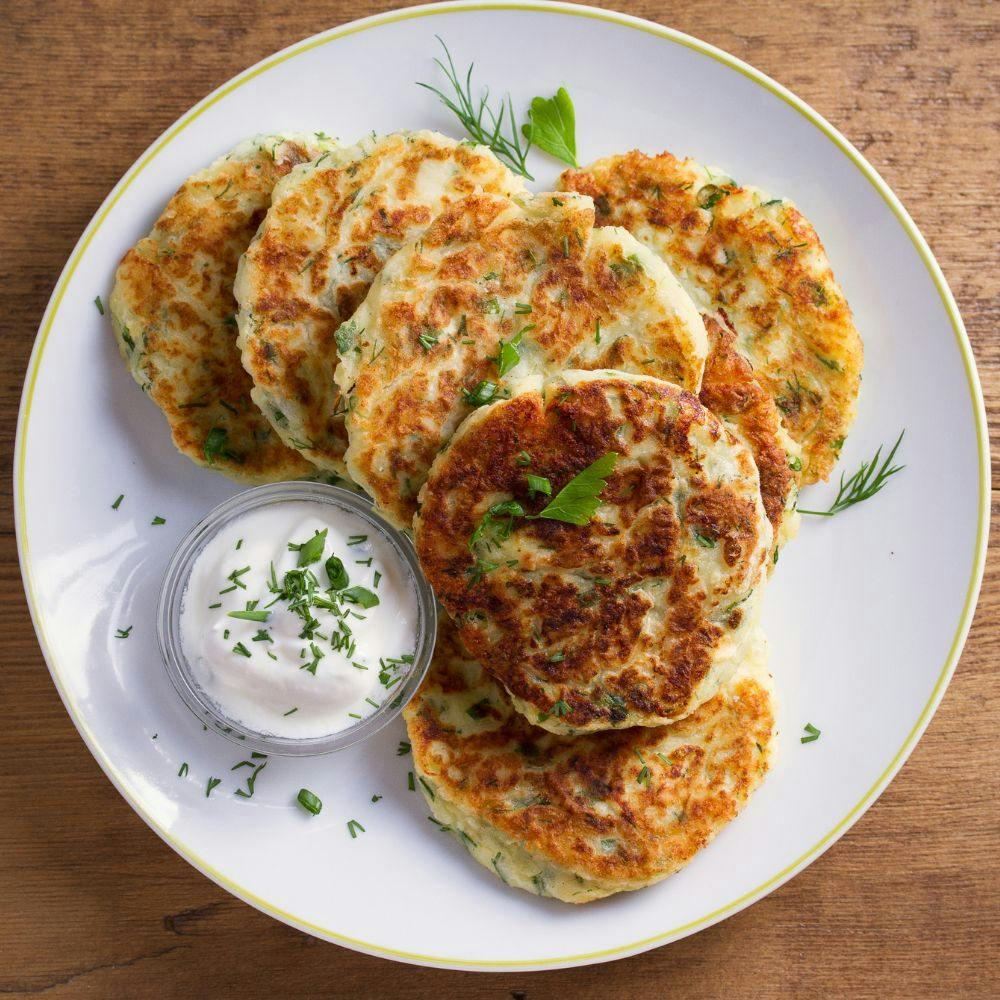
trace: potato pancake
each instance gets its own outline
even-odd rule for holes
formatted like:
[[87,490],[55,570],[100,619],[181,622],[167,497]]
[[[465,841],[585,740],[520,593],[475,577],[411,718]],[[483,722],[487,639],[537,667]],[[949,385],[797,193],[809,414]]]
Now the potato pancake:
[[321,136],[266,135],[247,140],[184,183],[171,200],[149,234],[125,254],[116,274],[109,310],[120,351],[136,382],[165,414],[176,447],[189,458],[243,483],[264,483],[306,476],[316,471],[299,453],[285,445],[251,398],[252,382],[241,362],[236,340],[236,304],[232,290],[238,262],[269,207],[274,184],[296,165],[322,154],[332,143]]
[[350,445],[346,457],[350,475],[374,498],[385,515],[403,528],[412,524],[417,495],[433,459],[464,418],[476,408],[568,368],[609,368],[654,375],[698,392],[708,343],[700,314],[663,262],[622,229],[593,229],[594,207],[589,197],[540,194],[507,199],[478,194],[449,206],[417,242],[404,246],[383,269],[362,306],[337,333],[342,359],[336,375],[347,402]]
[[815,229],[788,199],[771,197],[755,187],[741,187],[725,174],[665,153],[651,157],[635,151],[601,160],[582,170],[568,170],[561,177],[561,187],[593,196],[599,225],[624,226],[666,262],[703,312],[724,311],[737,335],[736,344],[780,409],[788,435],[801,446],[801,482],[806,485],[829,476],[854,417],[864,350],[846,301]]
[[443,622],[430,672],[404,714],[413,754],[414,770],[435,820],[454,835],[478,862],[509,886],[576,904],[653,884],[680,869],[738,814],[769,769],[775,726],[764,639],[758,632],[738,673],[714,697],[682,721],[666,727],[632,729],[568,738],[535,728],[514,711],[504,690],[464,651],[452,625]]
[[782,424],[776,403],[756,378],[751,365],[735,347],[736,333],[726,324],[724,315],[705,316],[704,320],[710,347],[699,399],[750,447],[759,472],[762,500],[772,526],[775,548],[773,562],[777,561],[777,549],[795,535],[801,518],[794,508],[797,499],[796,472],[802,468],[799,448],[789,437]]
[[425,131],[367,138],[354,146],[335,150],[292,172],[275,190],[271,208],[242,260],[236,284],[240,346],[244,365],[254,381],[253,397],[283,440],[323,470],[344,474],[344,406],[333,378],[338,359],[334,332],[354,312],[387,259],[405,242],[419,237],[434,217],[451,202],[478,190],[504,195],[522,190],[522,183],[486,148]]
[[[744,657],[771,555],[772,530],[761,499],[757,469],[749,449],[691,394],[663,380],[617,372],[571,372],[471,415],[432,465],[415,522],[415,543],[422,567],[442,604],[457,622],[464,645],[505,687],[515,707],[537,725],[566,735],[619,727],[662,725],[684,717],[718,692]],[[618,456],[591,514],[573,523],[540,514],[551,501],[566,514],[572,504],[558,494],[584,469],[610,455]]]

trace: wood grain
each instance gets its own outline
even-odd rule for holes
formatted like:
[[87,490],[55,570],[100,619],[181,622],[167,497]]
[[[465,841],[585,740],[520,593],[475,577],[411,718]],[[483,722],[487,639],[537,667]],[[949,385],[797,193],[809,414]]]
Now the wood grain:
[[[1000,624],[1000,563],[991,559],[970,641],[946,699],[910,762],[876,806],[822,859],[760,904],[697,936],[633,959],[586,969],[528,975],[461,974],[405,967],[326,945],[263,916],[210,884],[160,842],[103,778],[62,708],[37,649],[20,588],[8,495],[3,495],[0,528],[0,630],[4,652],[0,683],[0,995],[123,998],[243,996],[546,998],[734,997],[955,997],[1000,995],[1000,824],[996,721],[1000,714],[997,637]],[[45,303],[74,242],[109,189],[150,141],[200,97],[245,66],[314,31],[392,6],[367,0],[281,4],[228,0],[30,2],[7,0],[0,13],[5,174],[0,196],[0,300],[6,347],[0,358],[0,450],[9,469],[23,372]],[[1000,283],[997,278],[999,4],[965,2],[712,3],[639,1],[621,7],[689,32],[747,60],[799,93],[862,149],[912,212],[951,281],[973,340],[991,419],[994,452],[1000,442]],[[1000,520],[1000,470],[994,473],[993,522]]]

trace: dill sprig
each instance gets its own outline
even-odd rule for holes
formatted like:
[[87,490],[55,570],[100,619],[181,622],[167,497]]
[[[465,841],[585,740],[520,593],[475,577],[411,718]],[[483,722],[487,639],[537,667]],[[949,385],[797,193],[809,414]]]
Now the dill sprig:
[[509,92],[500,102],[498,111],[489,105],[490,90],[487,86],[478,100],[473,98],[471,80],[475,63],[470,64],[463,83],[459,77],[449,50],[440,36],[436,36],[444,51],[447,64],[436,57],[434,61],[445,75],[454,92],[453,97],[431,84],[417,82],[419,86],[435,94],[440,100],[458,119],[470,137],[478,143],[487,147],[514,171],[529,180],[534,179],[527,169],[526,160],[532,144],[530,138],[521,136]]
[[798,507],[799,513],[828,517],[870,498],[881,491],[890,477],[903,469],[904,465],[891,465],[905,433],[904,428],[884,460],[880,461],[883,446],[879,446],[871,460],[862,463],[858,470],[847,480],[842,473],[837,497],[827,510],[806,510]]

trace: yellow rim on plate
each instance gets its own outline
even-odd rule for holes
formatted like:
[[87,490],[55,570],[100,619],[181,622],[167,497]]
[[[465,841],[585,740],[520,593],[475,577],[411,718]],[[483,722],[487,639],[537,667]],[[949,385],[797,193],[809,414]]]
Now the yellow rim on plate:
[[[860,817],[906,760],[933,714],[954,671],[972,619],[985,562],[988,527],[989,467],[985,411],[971,346],[950,289],[923,236],[890,188],[851,143],[806,103],[769,77],[724,51],[678,31],[625,14],[556,2],[526,2],[466,3],[453,1],[378,15],[335,28],[298,43],[244,71],[203,100],[155,142],[116,185],[79,240],[60,277],[41,324],[29,364],[20,408],[15,453],[15,515],[19,555],[29,608],[42,651],[63,702],[92,754],[122,795],[152,829],[190,863],[227,890],[265,912],[303,930],[366,953],[416,963],[468,969],[516,969],[569,966],[633,954],[689,934],[736,912],[793,876],[826,849]],[[965,602],[947,657],[929,698],[900,748],[862,798],[829,832],[793,862],[750,891],[698,919],[616,948],[527,960],[471,960],[401,951],[355,939],[284,912],[226,877],[161,828],[130,793],[121,774],[106,757],[69,696],[48,643],[36,603],[29,561],[24,496],[27,430],[35,387],[46,345],[67,288],[82,257],[119,199],[146,167],[201,114],[247,82],[281,64],[325,44],[370,29],[414,19],[455,12],[525,10],[609,22],[647,33],[714,59],[772,93],[818,128],[862,173],[897,218],[926,267],[948,315],[964,362],[976,430],[979,459],[979,496],[976,544]]]

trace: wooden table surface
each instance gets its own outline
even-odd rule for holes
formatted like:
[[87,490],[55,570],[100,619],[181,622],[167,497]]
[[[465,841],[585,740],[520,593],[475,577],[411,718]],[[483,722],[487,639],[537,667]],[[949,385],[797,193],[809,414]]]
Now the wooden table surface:
[[[760,903],[701,934],[630,960],[571,971],[528,974],[464,974],[407,967],[324,944],[252,910],[198,874],[154,836],[105,780],[64,712],[39,653],[21,590],[8,494],[4,491],[0,529],[0,634],[4,652],[0,684],[0,994],[21,997],[174,998],[194,996],[488,998],[802,997],[813,996],[944,997],[1000,995],[1000,782],[998,778],[1000,563],[991,558],[969,642],[947,696],[908,764],[872,810],[821,860]],[[0,304],[6,350],[0,356],[0,448],[10,469],[22,375],[46,301],[74,242],[110,188],[152,139],[208,91],[256,60],[315,31],[395,5],[373,2],[145,0],[5,1],[0,15],[5,181],[0,192]],[[698,36],[748,61],[798,93],[858,145],[899,195],[931,244],[955,292],[975,349],[997,447],[1000,403],[1000,306],[997,245],[1000,4],[965,2],[817,3],[620,0],[620,7]],[[992,508],[996,555],[1000,479],[995,475]]]

